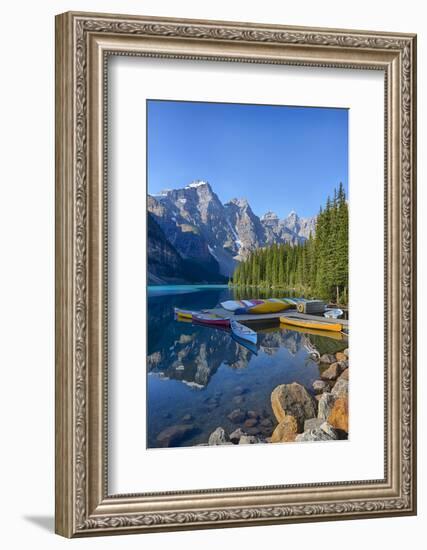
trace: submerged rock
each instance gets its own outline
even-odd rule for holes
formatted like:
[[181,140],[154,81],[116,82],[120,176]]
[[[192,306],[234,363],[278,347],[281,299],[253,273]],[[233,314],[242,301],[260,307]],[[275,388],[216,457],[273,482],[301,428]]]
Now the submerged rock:
[[267,428],[271,428],[273,424],[272,420],[269,418],[263,418],[260,422],[260,426]]
[[162,430],[156,438],[159,446],[163,447],[167,447],[174,446],[180,443],[194,431],[194,424],[180,424],[178,425],[174,425]]
[[305,419],[316,417],[316,402],[313,398],[301,384],[295,382],[291,384],[283,384],[276,387],[271,394],[271,402],[274,413],[278,422],[282,422],[288,414],[293,416],[297,422],[298,426],[298,431],[302,433]]
[[248,392],[248,389],[242,386],[237,386],[234,390],[234,395],[242,395]]
[[182,420],[185,422],[191,422],[194,418],[192,414],[188,413],[186,414],[182,417]]
[[258,424],[258,422],[257,418],[249,417],[244,423],[244,427],[247,428],[252,428]]
[[296,419],[290,415],[286,415],[282,421],[277,425],[273,432],[271,436],[271,443],[284,442],[289,442],[294,441],[296,436],[298,432],[298,425]]
[[240,423],[244,421],[246,417],[246,413],[243,410],[239,409],[235,409],[227,416],[231,422],[236,423]]
[[226,444],[230,442],[230,439],[225,431],[222,427],[219,427],[211,433],[208,440],[208,444],[212,446],[215,445],[222,445]]

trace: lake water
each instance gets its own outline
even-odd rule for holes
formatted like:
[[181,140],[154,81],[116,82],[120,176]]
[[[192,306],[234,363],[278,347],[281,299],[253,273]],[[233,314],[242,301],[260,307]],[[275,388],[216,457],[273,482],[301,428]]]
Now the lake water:
[[[250,431],[266,438],[270,435],[276,423],[271,409],[270,398],[271,392],[277,385],[295,382],[302,384],[312,393],[312,382],[320,377],[319,365],[310,358],[309,350],[312,345],[321,353],[331,353],[348,347],[346,341],[304,332],[284,329],[277,326],[257,326],[258,338],[257,354],[233,340],[227,331],[175,321],[173,307],[196,310],[214,307],[226,299],[235,299],[235,293],[226,286],[157,286],[148,288],[148,337],[147,384],[148,448],[161,446],[156,437],[164,430],[172,426],[192,425],[192,430],[176,441],[172,446],[191,446],[207,442],[210,433],[220,426],[230,433],[243,424],[232,422],[227,416],[232,410],[253,411],[259,416],[259,423]],[[239,298],[243,295],[240,289]]]

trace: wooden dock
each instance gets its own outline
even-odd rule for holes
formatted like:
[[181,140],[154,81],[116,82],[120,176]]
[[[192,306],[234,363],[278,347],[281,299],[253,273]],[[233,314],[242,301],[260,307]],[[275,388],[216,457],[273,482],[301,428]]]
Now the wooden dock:
[[294,309],[276,313],[262,314],[242,314],[236,315],[231,312],[224,309],[224,308],[220,307],[206,310],[208,312],[224,318],[227,317],[243,323],[276,324],[280,324],[280,317],[290,317],[305,320],[312,320],[320,322],[338,323],[341,324],[342,328],[348,329],[349,321],[342,319],[327,319],[323,317],[307,314],[299,313]]

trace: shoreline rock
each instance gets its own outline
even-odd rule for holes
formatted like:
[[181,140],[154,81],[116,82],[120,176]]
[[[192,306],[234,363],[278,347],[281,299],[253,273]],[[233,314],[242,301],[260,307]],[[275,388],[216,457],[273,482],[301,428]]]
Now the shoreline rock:
[[217,427],[210,435],[208,441],[208,445],[212,446],[219,445],[230,444],[230,438],[222,427]]
[[297,435],[298,431],[298,425],[296,419],[290,415],[286,415],[284,419],[278,424],[272,433],[270,441],[273,443],[284,442],[289,442],[294,441]]
[[295,382],[291,384],[283,384],[276,387],[271,394],[271,402],[273,411],[276,418],[279,423],[283,421],[289,415],[294,417],[297,423],[299,432],[303,432],[304,423],[306,419],[316,417],[317,413],[317,407],[315,399],[309,394],[305,387]]

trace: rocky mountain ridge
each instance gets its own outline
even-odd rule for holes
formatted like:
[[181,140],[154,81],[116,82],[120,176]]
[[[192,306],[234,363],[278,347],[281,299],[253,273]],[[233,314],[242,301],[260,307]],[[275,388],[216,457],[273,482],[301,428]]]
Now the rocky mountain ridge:
[[162,231],[166,239],[184,260],[194,261],[213,276],[228,277],[233,273],[236,264],[243,259],[254,249],[276,243],[284,243],[299,244],[304,242],[315,229],[316,217],[301,218],[293,210],[285,219],[281,219],[273,212],[268,212],[260,218],[254,213],[246,198],[235,198],[224,204],[220,200],[207,181],[197,180],[180,189],[167,189],[156,195],[148,195],[148,211]]

